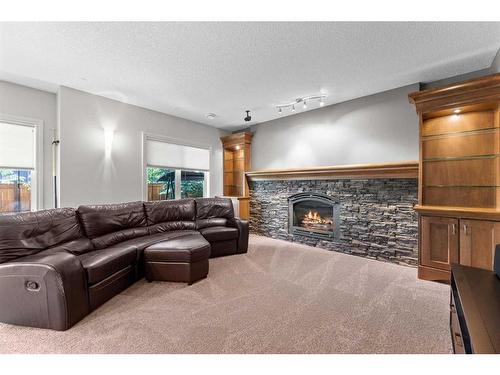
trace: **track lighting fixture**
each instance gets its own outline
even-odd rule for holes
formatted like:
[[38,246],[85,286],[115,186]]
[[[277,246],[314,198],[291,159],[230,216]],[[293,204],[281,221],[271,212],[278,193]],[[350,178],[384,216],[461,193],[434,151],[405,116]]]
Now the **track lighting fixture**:
[[320,95],[314,95],[298,98],[295,101],[288,103],[277,105],[275,106],[278,110],[278,114],[281,115],[283,114],[283,108],[291,108],[291,112],[295,112],[296,110],[295,105],[301,103],[302,103],[303,107],[303,109],[307,109],[308,107],[308,102],[312,100],[318,100],[319,104],[319,106],[323,107],[325,103],[324,100],[327,96],[322,94]]

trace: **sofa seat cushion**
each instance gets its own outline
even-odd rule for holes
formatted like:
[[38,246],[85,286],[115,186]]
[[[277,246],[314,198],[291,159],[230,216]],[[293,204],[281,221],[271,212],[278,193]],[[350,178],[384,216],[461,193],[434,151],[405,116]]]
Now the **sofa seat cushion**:
[[210,255],[210,245],[205,238],[198,233],[174,238],[151,245],[144,250],[145,262],[177,262],[192,263],[203,260],[207,260]]
[[53,253],[58,252],[68,252],[75,255],[81,255],[88,252],[95,250],[94,246],[89,239],[85,237],[80,238],[72,241],[66,242],[49,248],[45,251],[49,251]]
[[195,221],[170,221],[154,224],[148,227],[149,233],[152,234],[174,231],[182,231],[189,230],[193,231],[197,230]]
[[137,251],[135,245],[125,245],[119,244],[105,249],[93,251],[79,256],[80,262],[87,273],[88,283],[91,285],[101,281],[115,273],[123,269],[136,262],[137,258]]
[[133,239],[120,243],[119,245],[124,246],[132,246],[136,248],[137,254],[137,259],[141,258],[144,249],[156,243],[195,234],[200,234],[196,231],[192,230],[180,230],[182,231],[162,232],[158,233]]
[[110,233],[91,239],[93,246],[97,249],[102,249],[124,242],[128,240],[142,237],[147,236],[149,232],[147,227],[139,227],[133,228],[126,229],[119,231]]
[[210,242],[224,241],[236,239],[238,238],[238,232],[237,228],[220,226],[210,227],[200,229],[200,233]]

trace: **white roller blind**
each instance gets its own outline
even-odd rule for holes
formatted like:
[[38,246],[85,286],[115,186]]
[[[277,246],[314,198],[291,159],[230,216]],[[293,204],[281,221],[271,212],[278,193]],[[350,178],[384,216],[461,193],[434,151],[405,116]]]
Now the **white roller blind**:
[[6,167],[14,169],[35,169],[35,127],[18,125],[0,122],[0,167]]
[[146,148],[147,164],[151,166],[168,167],[179,169],[202,170],[209,171],[210,150],[206,149],[181,145],[154,140],[146,140]]

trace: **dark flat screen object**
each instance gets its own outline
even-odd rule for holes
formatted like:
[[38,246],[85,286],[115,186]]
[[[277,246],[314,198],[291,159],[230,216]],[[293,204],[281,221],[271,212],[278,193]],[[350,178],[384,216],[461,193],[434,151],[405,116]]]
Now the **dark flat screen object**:
[[498,278],[500,278],[500,244],[498,244],[495,249],[494,268],[495,273]]

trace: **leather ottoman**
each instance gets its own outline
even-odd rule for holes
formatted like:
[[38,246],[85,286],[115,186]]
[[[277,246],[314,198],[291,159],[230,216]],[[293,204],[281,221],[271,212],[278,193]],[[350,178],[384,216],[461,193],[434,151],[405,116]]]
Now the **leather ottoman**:
[[185,282],[190,285],[195,282],[206,277],[208,273],[210,252],[210,245],[200,233],[194,233],[173,239],[157,243],[148,247],[144,251],[145,277],[147,281],[162,281]]

